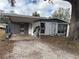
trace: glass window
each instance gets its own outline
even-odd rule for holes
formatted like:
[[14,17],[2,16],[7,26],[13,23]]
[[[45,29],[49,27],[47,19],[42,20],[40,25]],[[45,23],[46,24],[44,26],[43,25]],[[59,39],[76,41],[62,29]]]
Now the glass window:
[[45,23],[41,23],[41,33],[45,33]]
[[45,23],[41,23],[41,28],[45,28]]
[[45,33],[45,30],[43,29],[41,29],[41,33]]
[[58,24],[58,33],[66,33],[67,31],[67,24]]

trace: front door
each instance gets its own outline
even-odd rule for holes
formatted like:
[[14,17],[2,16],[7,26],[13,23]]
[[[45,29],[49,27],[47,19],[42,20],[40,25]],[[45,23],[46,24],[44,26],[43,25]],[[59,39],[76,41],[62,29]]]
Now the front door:
[[20,34],[24,34],[27,35],[28,33],[28,28],[29,24],[27,23],[23,23],[25,24],[20,24]]
[[27,35],[28,35],[28,31],[29,25],[27,22],[24,26],[24,34]]
[[50,35],[54,36],[56,32],[56,24],[54,23],[50,23],[50,29],[49,27],[50,31],[49,29]]
[[20,34],[24,34],[24,24],[20,24]]

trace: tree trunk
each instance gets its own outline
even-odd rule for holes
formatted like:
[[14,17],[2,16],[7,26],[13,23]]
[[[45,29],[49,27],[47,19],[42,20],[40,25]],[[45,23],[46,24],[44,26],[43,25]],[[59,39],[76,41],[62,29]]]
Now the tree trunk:
[[79,33],[78,35],[79,31],[79,25],[78,27],[79,19],[78,21],[79,17],[78,14],[79,16],[79,8],[78,7],[79,3],[78,5],[79,1],[77,0],[66,0],[69,1],[72,5],[72,16],[70,26],[70,31],[69,36],[70,38],[75,40],[79,39]]

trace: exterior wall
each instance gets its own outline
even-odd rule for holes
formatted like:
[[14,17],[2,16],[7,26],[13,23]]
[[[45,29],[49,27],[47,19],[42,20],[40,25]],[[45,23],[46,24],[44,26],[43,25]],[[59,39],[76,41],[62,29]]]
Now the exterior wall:
[[29,26],[29,33],[30,35],[34,35],[33,30],[34,32],[34,28],[37,26],[40,26],[40,22],[33,22],[35,23],[31,23]]
[[12,23],[11,24],[11,32],[14,34],[19,34],[20,32],[20,28],[18,24]]
[[52,36],[56,35],[57,31],[57,26],[56,28],[57,24],[58,23],[52,22],[48,22],[40,21],[42,22],[38,21],[40,22],[35,22],[29,25],[29,33],[30,35],[34,35],[33,31],[36,26],[40,26],[40,23],[45,23],[45,33],[43,34],[44,33],[40,33],[40,35],[52,35]]
[[[40,23],[45,23],[45,33],[43,34],[44,33],[40,33],[40,35],[48,35],[53,36],[57,35],[61,36],[60,32],[59,34],[58,31],[58,24],[60,24],[56,22],[52,22],[42,21],[37,21],[39,22],[35,22],[27,24],[28,23],[24,24],[25,31],[24,32],[25,35],[29,34],[30,35],[34,35],[33,31],[35,30],[33,29],[37,26],[40,26]],[[14,34],[20,34],[20,22],[19,24],[17,23],[11,23],[11,32]],[[68,36],[68,31],[70,30],[67,30],[67,34],[66,36]],[[67,29],[70,27],[68,25]],[[62,24],[62,23],[61,22],[61,24]],[[63,22],[63,24],[64,24],[64,23]]]
[[[58,35],[58,36],[63,36],[65,33],[58,33],[58,24],[66,24],[67,25],[67,31],[65,36],[67,37],[69,32],[69,25],[66,23],[61,22],[61,23],[57,23],[57,22],[45,22],[43,21],[42,23],[45,23],[45,33],[44,34],[40,34],[40,35],[50,35],[50,36],[55,36],[55,35]],[[41,23],[41,22],[40,23]]]
[[45,34],[41,34],[44,35],[50,35],[54,36],[56,33],[56,29],[57,31],[56,27],[56,23],[54,22],[45,22]]
[[[10,29],[11,27],[11,32],[14,34],[21,34],[20,29],[20,24],[16,23],[11,23],[10,26],[11,24]],[[29,24],[26,23],[24,26],[24,34],[27,35],[28,33],[28,28]]]

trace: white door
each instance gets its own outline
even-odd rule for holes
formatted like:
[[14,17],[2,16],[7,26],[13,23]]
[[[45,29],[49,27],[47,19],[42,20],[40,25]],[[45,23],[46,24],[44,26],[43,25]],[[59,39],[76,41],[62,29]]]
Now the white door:
[[49,29],[50,35],[54,36],[56,32],[56,23],[52,23],[51,21],[50,25],[50,29],[49,27],[50,31]]

